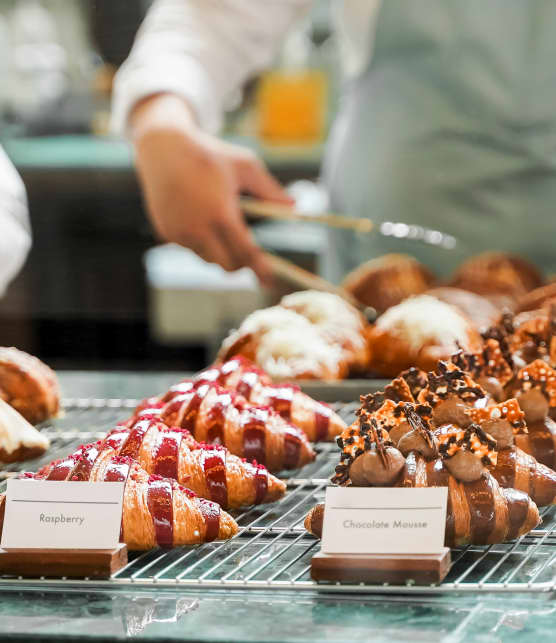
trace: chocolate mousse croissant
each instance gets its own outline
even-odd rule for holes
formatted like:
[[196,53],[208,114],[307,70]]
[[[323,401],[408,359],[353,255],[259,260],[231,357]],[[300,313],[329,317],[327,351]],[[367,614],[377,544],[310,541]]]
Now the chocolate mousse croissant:
[[[150,475],[129,457],[115,456],[110,449],[93,456],[95,445],[84,448],[81,452],[50,465],[38,474],[24,474],[25,478],[33,479],[84,482],[125,482],[124,490],[121,539],[131,550],[148,550],[157,546],[167,547],[198,544],[219,539],[229,539],[237,533],[238,528],[233,518],[221,509],[217,504],[201,498],[175,481],[155,475]],[[2,495],[0,499],[0,514],[3,523],[3,505],[6,498]]]
[[[452,449],[448,441],[437,440],[432,430],[428,429],[408,403],[405,414],[411,430],[403,437],[409,450],[406,456],[389,441],[386,433],[366,411],[360,412],[358,426],[352,426],[353,434],[346,438],[349,444],[344,445],[344,438],[338,439],[343,449],[341,464],[337,468],[333,481],[344,485],[413,487],[448,486],[448,498],[445,543],[448,547],[469,544],[493,544],[516,538],[533,529],[540,521],[537,507],[528,495],[515,489],[503,489],[485,467],[485,458],[490,461],[495,457],[491,444],[476,427],[463,432],[470,447]],[[313,535],[321,536],[323,508],[314,508],[306,518],[305,526]],[[470,474],[468,458],[474,458],[478,464]],[[458,453],[465,453],[470,457],[458,458]],[[475,439],[469,434],[474,433]]]

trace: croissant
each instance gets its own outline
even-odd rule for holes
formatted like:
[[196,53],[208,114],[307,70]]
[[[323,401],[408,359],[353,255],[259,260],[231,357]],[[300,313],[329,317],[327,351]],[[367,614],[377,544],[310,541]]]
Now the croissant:
[[[540,519],[537,507],[527,494],[518,490],[501,488],[493,476],[487,475],[474,482],[461,482],[447,472],[441,459],[428,461],[420,454],[413,452],[408,455],[400,478],[394,486],[409,487],[448,486],[448,492],[445,540],[445,546],[453,547],[470,544],[483,545],[505,542],[519,537],[528,532],[539,524]],[[322,536],[322,523],[324,515],[324,505],[318,505],[307,514],[304,525],[309,532],[318,537]]]
[[478,350],[481,344],[479,334],[470,321],[456,308],[429,295],[416,295],[389,309],[379,317],[369,334],[369,339],[372,357],[371,368],[382,376],[395,376],[401,371],[413,366],[428,371],[434,368],[438,360],[448,358],[458,346],[470,351]]
[[0,347],[0,397],[16,409],[26,419],[33,424],[41,422],[58,413],[60,404],[60,395],[58,382],[55,373],[39,359],[13,347]]
[[37,457],[43,454],[49,447],[49,440],[44,436],[12,407],[0,398],[0,462],[17,462]]
[[218,383],[225,388],[235,390],[253,404],[268,406],[277,412],[285,419],[301,429],[310,441],[332,440],[345,429],[345,423],[328,405],[317,401],[305,394],[295,384],[273,384],[271,378],[251,362],[242,356],[238,356],[226,362],[218,364],[200,373],[195,379],[199,381],[210,381]]
[[[121,534],[121,539],[132,550],[145,550],[160,546],[166,547],[198,544],[218,539],[229,539],[237,533],[238,528],[233,518],[221,509],[218,504],[198,497],[191,491],[175,481],[156,475],[150,475],[129,457],[115,456],[111,450],[98,451],[97,445],[89,445],[71,456],[50,465],[37,474],[24,474],[26,478],[64,481],[113,482],[125,482]],[[3,511],[4,496],[0,500],[0,516]]]
[[[199,442],[215,443],[224,445],[235,455],[263,464],[271,471],[299,468],[316,457],[304,433],[289,423],[278,414],[268,407],[249,404],[244,398],[233,391],[226,390],[214,383],[200,382],[195,383],[186,381],[176,386],[152,408],[139,408],[134,417],[156,416],[167,425],[187,428]],[[152,404],[152,400],[147,400],[147,405]]]
[[186,486],[200,496],[216,502],[224,509],[275,501],[284,495],[286,488],[285,483],[269,473],[264,466],[242,460],[221,446],[197,443],[187,429],[171,428],[153,418],[140,419],[132,428],[118,426],[103,439],[87,447],[94,447],[97,454],[109,450],[114,456],[119,455],[129,457],[138,462],[147,473],[159,475],[173,479]]

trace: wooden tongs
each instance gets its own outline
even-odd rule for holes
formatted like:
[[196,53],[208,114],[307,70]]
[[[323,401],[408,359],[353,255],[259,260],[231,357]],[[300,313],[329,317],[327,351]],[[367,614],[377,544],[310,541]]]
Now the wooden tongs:
[[387,221],[377,224],[367,218],[354,218],[333,213],[307,214],[286,206],[267,201],[245,197],[241,197],[240,202],[240,207],[244,213],[257,217],[283,221],[299,221],[322,224],[334,228],[351,230],[361,234],[377,233],[382,236],[416,241],[450,250],[456,246],[456,238],[446,233],[418,225]]

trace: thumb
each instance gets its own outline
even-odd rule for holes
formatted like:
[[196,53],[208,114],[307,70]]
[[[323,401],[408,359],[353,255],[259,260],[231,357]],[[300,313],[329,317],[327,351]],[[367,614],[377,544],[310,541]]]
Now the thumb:
[[240,187],[255,196],[263,199],[273,201],[287,205],[294,205],[294,199],[288,194],[280,183],[269,173],[264,164],[255,158],[243,163],[240,169],[239,174]]

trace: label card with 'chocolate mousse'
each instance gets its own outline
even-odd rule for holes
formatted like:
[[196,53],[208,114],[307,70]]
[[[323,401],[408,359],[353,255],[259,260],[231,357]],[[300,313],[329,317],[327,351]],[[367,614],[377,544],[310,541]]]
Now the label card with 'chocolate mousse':
[[436,554],[443,551],[448,488],[444,487],[422,488],[328,487],[326,493],[322,541],[322,552],[329,554]]
[[1,543],[1,547],[5,549],[114,549],[119,542],[124,486],[124,482],[102,482],[94,483],[66,481],[41,481],[22,479],[10,479],[7,484],[6,504]]

